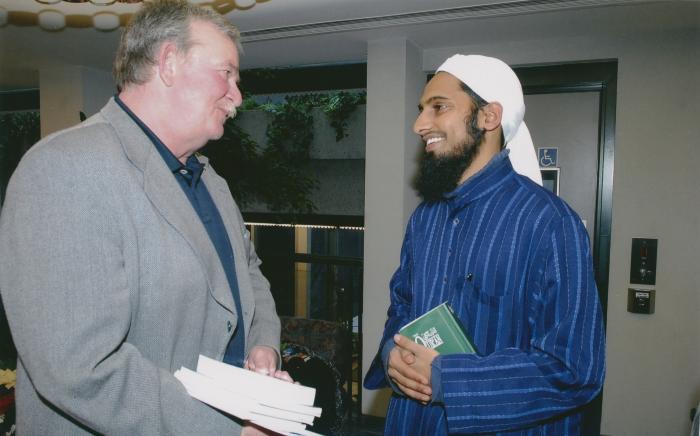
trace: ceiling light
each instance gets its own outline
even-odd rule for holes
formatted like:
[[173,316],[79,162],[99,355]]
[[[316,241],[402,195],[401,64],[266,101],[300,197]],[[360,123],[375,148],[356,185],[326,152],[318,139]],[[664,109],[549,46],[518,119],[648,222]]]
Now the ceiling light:
[[[45,30],[56,31],[65,28],[84,28],[93,26],[97,29],[103,31],[114,30],[128,22],[132,14],[136,12],[146,0],[35,0],[32,4],[31,0],[17,0],[10,8],[4,4],[4,0],[0,0],[0,27],[7,25],[30,26],[40,25]],[[245,11],[249,10],[259,3],[269,2],[271,0],[189,0],[190,2],[207,7],[225,16],[234,11]],[[47,9],[39,5],[51,5]]]
[[120,23],[120,19],[118,15],[113,13],[107,12],[101,12],[93,16],[93,24],[96,29],[103,31],[110,31],[115,29],[119,27]]
[[43,10],[38,15],[38,22],[41,28],[51,31],[57,31],[63,29],[66,25],[66,20],[64,15],[60,12],[52,10]]

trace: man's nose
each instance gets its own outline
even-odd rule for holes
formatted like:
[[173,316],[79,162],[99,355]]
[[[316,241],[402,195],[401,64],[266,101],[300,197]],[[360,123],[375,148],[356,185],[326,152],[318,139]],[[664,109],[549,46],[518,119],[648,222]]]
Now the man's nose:
[[230,85],[229,87],[229,91],[227,95],[234,103],[235,107],[239,107],[242,103],[243,97],[242,99],[242,94],[236,82],[232,80]]
[[413,126],[413,130],[415,134],[421,135],[425,132],[429,130],[431,125],[430,118],[425,111],[421,111],[415,121]]

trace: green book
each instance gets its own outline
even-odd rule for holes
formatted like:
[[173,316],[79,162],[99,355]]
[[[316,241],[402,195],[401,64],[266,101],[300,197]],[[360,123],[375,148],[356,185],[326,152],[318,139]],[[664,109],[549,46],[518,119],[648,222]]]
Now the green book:
[[476,353],[476,350],[469,338],[463,326],[454,314],[452,309],[446,301],[407,324],[399,330],[399,334],[403,335],[428,348],[434,349],[441,354],[472,353]]

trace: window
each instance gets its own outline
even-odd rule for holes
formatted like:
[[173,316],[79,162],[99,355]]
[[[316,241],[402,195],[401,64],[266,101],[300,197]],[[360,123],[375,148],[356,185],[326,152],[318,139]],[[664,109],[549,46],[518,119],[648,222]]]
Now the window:
[[251,222],[247,224],[258,255],[263,261],[261,271],[270,282],[279,315],[330,321],[339,324],[350,338],[350,367],[338,368],[343,373],[346,393],[350,393],[352,410],[359,416],[361,372],[361,330],[364,229],[360,226],[268,224]]

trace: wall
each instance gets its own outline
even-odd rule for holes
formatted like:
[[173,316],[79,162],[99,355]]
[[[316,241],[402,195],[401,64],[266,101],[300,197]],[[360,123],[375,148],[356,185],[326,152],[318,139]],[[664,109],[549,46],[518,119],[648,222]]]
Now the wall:
[[[501,58],[512,65],[521,65],[618,58],[618,82],[612,237],[608,304],[607,347],[607,374],[603,402],[602,432],[613,436],[636,435],[687,435],[689,430],[688,412],[700,400],[700,351],[697,336],[700,319],[700,285],[694,280],[698,265],[697,249],[700,245],[700,194],[697,177],[700,160],[698,154],[700,87],[696,72],[700,69],[700,36],[697,28],[686,30],[662,31],[601,37],[594,34],[579,38],[564,38],[484,44],[428,50],[423,53],[424,70],[431,71],[452,53],[487,53]],[[650,316],[630,314],[626,310],[631,240],[635,237],[659,238],[656,313]]]
[[589,237],[593,243],[596,200],[598,142],[599,94],[596,92],[525,95],[526,113],[526,123],[530,131],[535,147],[558,147],[558,166],[560,170],[560,195],[578,214],[587,226]]
[[[365,374],[378,348],[389,302],[388,289],[389,280],[399,261],[399,255],[405,224],[417,201],[409,182],[416,169],[414,155],[419,146],[412,128],[417,113],[416,104],[426,77],[421,70],[422,59],[419,49],[409,41],[402,39],[379,40],[368,43],[366,153],[365,184],[365,228],[364,251],[363,302],[362,374]],[[362,414],[381,415],[385,413],[389,392],[362,389]]]
[[43,69],[39,71],[41,136],[44,137],[49,134],[79,123],[81,110],[88,117],[99,111],[115,91],[110,72],[79,66],[62,66]]

